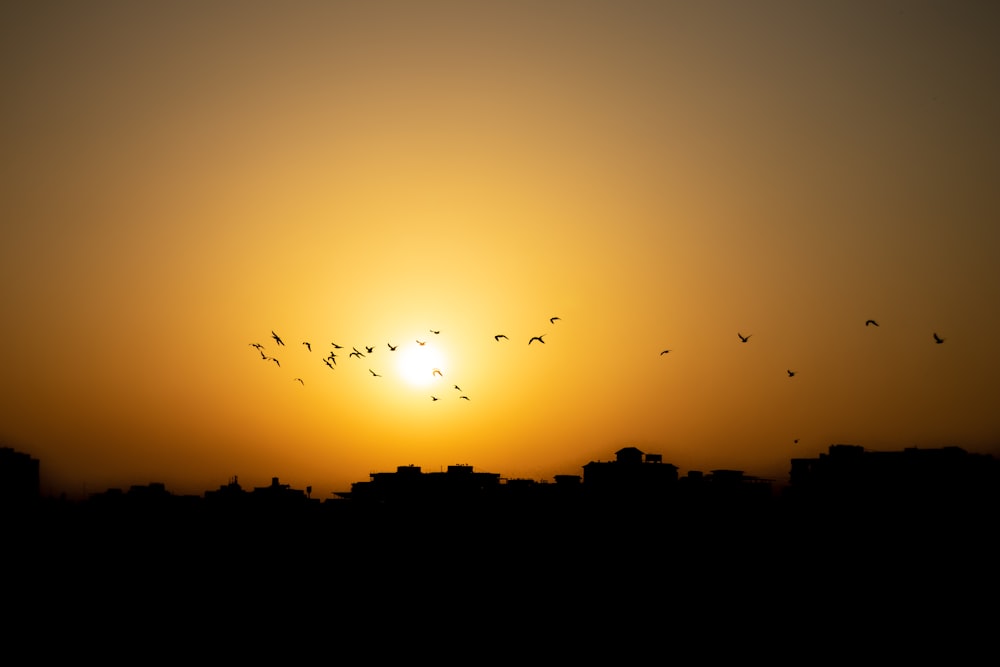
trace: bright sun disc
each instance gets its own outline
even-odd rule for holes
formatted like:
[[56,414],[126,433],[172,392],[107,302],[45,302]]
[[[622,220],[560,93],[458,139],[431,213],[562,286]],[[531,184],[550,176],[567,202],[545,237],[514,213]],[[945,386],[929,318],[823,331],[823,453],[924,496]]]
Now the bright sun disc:
[[444,366],[444,358],[441,352],[428,341],[423,346],[415,342],[405,347],[400,346],[397,367],[403,380],[412,385],[422,386],[430,384],[442,376],[435,374],[435,370],[441,371]]

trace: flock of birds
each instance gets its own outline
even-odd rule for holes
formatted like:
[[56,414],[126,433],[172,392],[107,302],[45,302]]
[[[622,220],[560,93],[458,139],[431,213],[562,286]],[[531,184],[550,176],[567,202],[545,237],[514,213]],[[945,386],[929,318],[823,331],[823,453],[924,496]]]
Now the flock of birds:
[[[338,351],[346,348],[333,341],[330,351],[321,359],[329,369],[335,370],[337,366]],[[256,349],[264,362],[273,362],[279,369],[281,365],[279,358],[267,354],[265,346],[257,341],[249,345]],[[364,353],[356,346],[352,346],[351,352],[347,353],[348,358],[364,359],[375,352],[375,346],[363,345]],[[276,347],[286,347],[284,339],[272,329],[269,335]],[[543,333],[529,338],[527,345],[535,343],[546,344],[544,338],[548,333]],[[453,384],[454,389],[459,392],[459,399],[468,401],[472,400],[462,390],[459,385]],[[494,340],[498,342],[511,340],[506,334],[500,333],[493,336]],[[302,344],[310,354],[313,349],[312,342],[302,340]],[[432,376],[443,377],[442,371],[438,368],[434,368],[430,371]],[[380,373],[369,367],[369,372],[373,378],[383,377]],[[417,337],[414,342],[420,346],[425,346],[428,342]],[[387,347],[390,352],[396,351],[400,346],[387,343]],[[558,316],[549,317],[549,323],[554,324],[562,319]],[[301,377],[294,377],[293,381],[299,383],[304,386],[305,382]],[[442,332],[437,329],[429,329],[430,334],[438,335]],[[430,395],[432,402],[440,400],[438,396]]]
[[[331,350],[322,360],[327,367],[332,370],[336,368],[338,355],[338,351],[346,348],[336,343],[331,343]],[[354,345],[347,354],[348,358],[363,359],[375,352],[375,346],[364,345],[364,353]],[[279,359],[266,353],[264,344],[258,343],[250,343],[259,353],[263,361],[273,362],[276,366],[281,367]],[[529,337],[527,342],[529,346],[535,343],[544,345],[547,332]],[[270,336],[276,346],[285,348],[285,341],[272,329]],[[744,344],[748,343],[753,334],[744,334],[737,332],[738,340]],[[506,334],[499,333],[492,336],[496,342],[506,341],[510,340]],[[459,398],[468,401],[469,397],[464,393],[459,385],[455,384],[453,388],[459,392]],[[935,331],[932,335],[935,344],[942,344],[945,340]],[[879,327],[878,321],[869,319],[865,321],[865,327]],[[432,376],[443,377],[442,370],[435,368],[431,370]],[[308,341],[301,342],[308,352],[312,352],[312,343]],[[418,346],[425,346],[428,341],[418,338],[414,340]],[[375,378],[383,376],[370,367],[368,372]],[[797,372],[786,368],[787,377],[792,378],[796,376]],[[396,351],[398,346],[387,342],[387,347],[390,352]],[[549,317],[549,323],[554,324],[562,319],[557,316]],[[301,377],[296,377],[292,380],[304,386],[305,382]],[[662,356],[671,353],[673,349],[664,349],[658,354]],[[436,335],[441,334],[441,330],[429,329],[430,333]],[[436,402],[441,398],[436,395],[430,395],[431,400]]]

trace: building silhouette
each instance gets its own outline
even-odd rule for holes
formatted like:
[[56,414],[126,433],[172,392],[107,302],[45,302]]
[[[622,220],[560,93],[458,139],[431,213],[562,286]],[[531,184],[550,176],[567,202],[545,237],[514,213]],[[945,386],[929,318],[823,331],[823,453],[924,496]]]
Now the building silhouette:
[[815,458],[795,458],[791,460],[789,483],[786,493],[790,499],[805,502],[822,502],[836,505],[873,504],[899,506],[964,506],[970,509],[995,508],[1000,488],[1000,461],[990,455],[974,454],[955,446],[922,449],[911,447],[898,451],[869,451],[858,445],[836,444],[829,446],[828,452]]
[[25,453],[19,452],[9,447],[1,447],[0,452],[0,507],[19,507],[35,503],[40,498],[40,461]]

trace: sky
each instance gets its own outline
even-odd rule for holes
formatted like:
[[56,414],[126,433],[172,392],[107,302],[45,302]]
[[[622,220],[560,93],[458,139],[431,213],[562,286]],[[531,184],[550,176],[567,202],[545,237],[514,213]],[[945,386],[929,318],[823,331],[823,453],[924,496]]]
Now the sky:
[[802,1],[360,2],[72,2],[0,2],[0,299],[5,357],[0,393],[0,443],[39,458],[43,493],[75,496],[159,481],[174,493],[199,494],[237,479],[245,489],[282,482],[325,499],[376,473],[414,464],[429,473],[459,464],[509,477],[548,481],[633,445],[686,472],[728,469],[785,482],[792,458],[817,456],[840,442],[878,451],[952,446],[1000,455],[1000,261],[1000,86],[1000,4],[962,1]]

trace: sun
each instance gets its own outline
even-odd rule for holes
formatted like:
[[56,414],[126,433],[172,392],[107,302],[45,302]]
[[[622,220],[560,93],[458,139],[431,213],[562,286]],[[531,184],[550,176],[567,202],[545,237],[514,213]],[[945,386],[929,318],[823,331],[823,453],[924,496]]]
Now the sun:
[[424,341],[422,345],[417,342],[399,348],[399,357],[397,361],[397,369],[401,378],[407,383],[414,386],[423,386],[431,384],[442,376],[445,363],[444,353],[430,341]]

